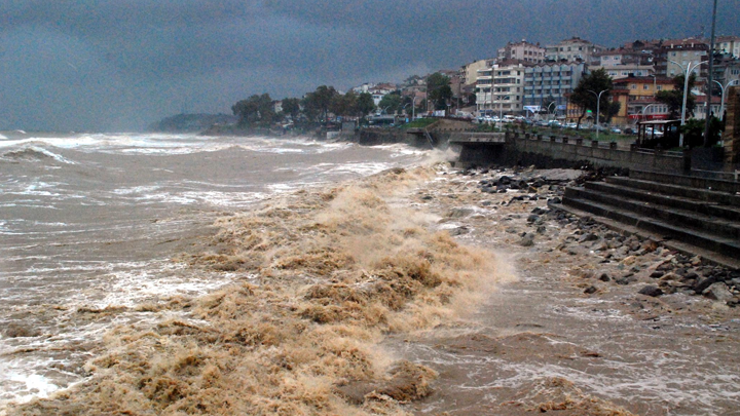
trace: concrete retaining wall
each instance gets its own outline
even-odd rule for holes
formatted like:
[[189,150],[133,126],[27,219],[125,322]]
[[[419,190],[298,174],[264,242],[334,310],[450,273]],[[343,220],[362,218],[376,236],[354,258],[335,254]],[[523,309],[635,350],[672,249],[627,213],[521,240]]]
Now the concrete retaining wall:
[[[505,144],[466,143],[462,145],[459,161],[463,164],[490,165],[535,165],[542,168],[572,167],[577,168],[587,165],[620,168],[680,172],[684,171],[685,161],[683,155],[672,153],[650,152],[617,148],[615,144],[601,143],[566,137],[539,137],[508,132]],[[452,137],[462,139],[462,135]]]

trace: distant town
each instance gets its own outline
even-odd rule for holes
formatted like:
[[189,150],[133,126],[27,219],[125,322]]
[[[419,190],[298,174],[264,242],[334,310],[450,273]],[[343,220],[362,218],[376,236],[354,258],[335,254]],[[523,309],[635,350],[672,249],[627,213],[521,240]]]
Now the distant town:
[[[456,69],[443,69],[427,75],[411,75],[401,83],[381,82],[366,82],[345,92],[323,85],[299,98],[276,100],[268,94],[254,95],[238,102],[232,108],[233,116],[221,119],[222,124],[231,124],[237,128],[279,128],[286,130],[345,120],[359,120],[359,123],[394,124],[430,115],[467,118],[479,122],[492,123],[515,120],[547,120],[560,126],[592,127],[605,124],[617,129],[628,129],[639,121],[677,119],[683,110],[687,119],[704,120],[709,114],[723,120],[725,95],[729,87],[740,84],[740,36],[718,36],[715,40],[711,80],[712,96],[708,101],[707,86],[709,79],[709,39],[694,37],[681,39],[637,40],[618,46],[602,46],[577,36],[546,46],[525,40],[510,42],[497,49],[496,57],[470,62]],[[153,130],[172,130],[181,123],[191,129],[201,128],[214,120],[181,117],[162,121]],[[597,111],[599,115],[598,123],[594,116]],[[683,103],[684,89],[687,97]]]

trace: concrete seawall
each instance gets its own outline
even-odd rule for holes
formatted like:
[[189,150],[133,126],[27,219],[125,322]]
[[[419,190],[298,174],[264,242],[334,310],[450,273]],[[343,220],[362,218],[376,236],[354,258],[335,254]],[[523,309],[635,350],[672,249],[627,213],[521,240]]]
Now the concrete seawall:
[[451,135],[449,144],[461,146],[459,162],[463,165],[489,165],[493,164],[510,165],[536,165],[543,168],[566,167],[581,167],[587,165],[598,167],[608,167],[634,169],[646,169],[662,171],[680,172],[684,170],[686,160],[683,154],[678,152],[666,152],[618,148],[616,143],[606,143],[572,138],[565,136],[534,136],[508,132],[506,133],[489,133],[498,136],[505,135],[505,141],[501,143],[490,143],[468,140],[465,134]]

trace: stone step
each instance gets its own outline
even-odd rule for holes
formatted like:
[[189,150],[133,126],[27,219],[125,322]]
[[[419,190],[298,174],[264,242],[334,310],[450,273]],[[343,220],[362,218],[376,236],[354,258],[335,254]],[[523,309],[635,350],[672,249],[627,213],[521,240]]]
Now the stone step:
[[659,219],[644,216],[624,208],[583,198],[576,192],[569,191],[577,188],[567,188],[563,201],[563,205],[570,206],[583,211],[620,222],[630,227],[635,227],[670,238],[679,240],[684,243],[716,252],[734,259],[740,258],[740,243],[739,239],[719,236],[705,231],[676,225]]
[[615,207],[632,212],[640,218],[650,217],[656,220],[678,225],[683,228],[688,227],[713,235],[720,236],[740,241],[740,223],[735,222],[702,214],[677,207],[670,207],[630,198],[625,195],[613,195],[599,192],[579,187],[568,187],[565,192],[566,197],[588,200],[605,205]]
[[635,170],[630,170],[629,174],[630,178],[677,185],[694,188],[724,192],[735,195],[740,194],[740,182],[725,180],[706,178],[698,176],[691,176],[660,172]]
[[[658,192],[616,184],[609,180],[609,183],[601,182],[589,182],[584,185],[587,189],[612,195],[616,195],[657,205],[661,205],[670,208],[678,208],[707,216],[714,217],[740,223],[740,207],[729,206],[716,202],[711,202],[688,197],[672,195],[664,192]],[[700,192],[700,190],[694,190]]]
[[740,195],[736,195],[725,192],[689,187],[658,182],[632,178],[611,176],[606,178],[607,182],[619,185],[667,195],[671,195],[688,198],[701,201],[714,202],[731,206],[740,207]]

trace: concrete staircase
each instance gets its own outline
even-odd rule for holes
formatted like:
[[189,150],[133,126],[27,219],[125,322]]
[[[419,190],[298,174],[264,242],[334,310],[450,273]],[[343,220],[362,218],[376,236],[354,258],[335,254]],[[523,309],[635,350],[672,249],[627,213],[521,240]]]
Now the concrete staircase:
[[642,171],[630,171],[630,177],[608,177],[605,182],[588,182],[582,187],[567,187],[563,199],[563,209],[582,215],[589,215],[613,227],[640,234],[666,242],[674,243],[680,251],[696,254],[722,264],[735,268],[740,267],[740,186],[738,182]]

